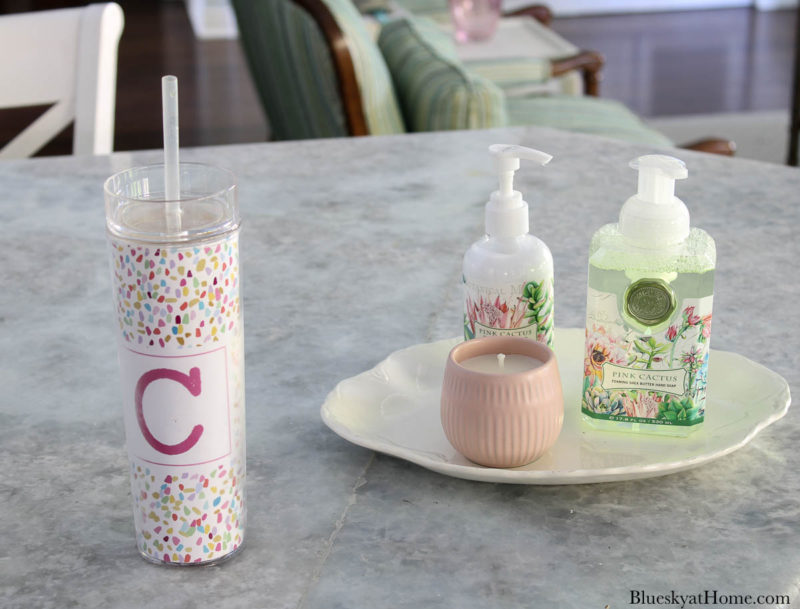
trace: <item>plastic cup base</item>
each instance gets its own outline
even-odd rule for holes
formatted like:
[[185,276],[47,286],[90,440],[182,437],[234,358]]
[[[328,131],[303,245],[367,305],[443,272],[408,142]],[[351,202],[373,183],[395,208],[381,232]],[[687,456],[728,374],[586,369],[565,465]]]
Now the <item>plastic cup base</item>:
[[214,566],[227,562],[241,553],[244,543],[233,551],[220,557],[200,562],[165,561],[139,551],[140,556],[149,563],[156,565],[177,568],[207,567]]

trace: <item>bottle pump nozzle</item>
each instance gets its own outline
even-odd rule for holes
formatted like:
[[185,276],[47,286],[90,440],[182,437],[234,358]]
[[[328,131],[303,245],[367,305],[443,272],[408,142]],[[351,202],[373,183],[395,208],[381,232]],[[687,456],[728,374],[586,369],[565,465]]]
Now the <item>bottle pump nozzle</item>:
[[688,171],[684,162],[676,158],[663,155],[645,155],[630,162],[630,167],[639,171],[638,178],[638,198],[657,204],[671,203],[674,196],[674,181],[678,179],[685,179],[688,175]]
[[520,168],[520,158],[534,161],[541,165],[546,165],[553,157],[545,152],[517,145],[493,144],[489,148],[498,176],[499,187],[497,191],[493,192],[486,206],[486,233],[493,237],[517,237],[528,233],[529,228],[528,205],[522,198],[521,193],[513,189],[513,179],[515,171]]
[[626,201],[620,213],[620,229],[624,236],[636,245],[647,247],[675,244],[684,240],[690,233],[689,214],[684,203],[674,195],[675,180],[688,177],[688,171],[684,162],[676,158],[664,155],[646,155],[630,161],[630,167],[638,171],[638,193]]

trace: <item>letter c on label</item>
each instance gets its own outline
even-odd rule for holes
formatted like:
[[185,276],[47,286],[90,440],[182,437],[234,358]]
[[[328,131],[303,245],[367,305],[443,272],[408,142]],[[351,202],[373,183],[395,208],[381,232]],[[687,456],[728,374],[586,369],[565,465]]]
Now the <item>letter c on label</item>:
[[171,445],[162,443],[155,438],[149,429],[143,413],[143,395],[148,385],[156,380],[165,379],[180,383],[194,396],[198,396],[201,392],[201,377],[199,368],[193,367],[187,375],[172,369],[154,369],[143,374],[137,383],[135,391],[135,403],[138,425],[145,439],[153,448],[161,453],[169,455],[177,455],[189,451],[199,440],[203,432],[203,425],[195,425],[190,433],[183,441]]

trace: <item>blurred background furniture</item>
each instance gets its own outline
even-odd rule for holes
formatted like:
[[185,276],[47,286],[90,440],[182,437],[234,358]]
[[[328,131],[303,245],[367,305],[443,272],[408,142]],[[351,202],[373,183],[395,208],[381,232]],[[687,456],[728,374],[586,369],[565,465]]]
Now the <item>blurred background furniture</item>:
[[[539,83],[527,83],[524,93],[558,93],[599,95],[599,79],[604,61],[601,55],[592,51],[583,51],[550,29],[553,16],[549,7],[539,4],[504,12],[494,36],[482,41],[461,43],[456,46],[456,54],[471,70],[480,66],[483,60],[499,60],[499,66],[511,59],[527,58],[559,60],[553,71],[552,77]],[[393,14],[421,16],[432,20],[444,30],[452,33],[454,29],[447,0],[354,0],[357,7],[363,12],[385,21]]]
[[[500,69],[518,59],[546,59],[553,63],[550,78],[540,83],[523,83],[517,88],[504,88],[507,95],[517,96],[562,93],[574,95],[598,95],[600,80],[604,59],[601,54],[591,51],[583,51],[557,34],[544,23],[549,23],[549,13],[540,13],[548,21],[542,22],[529,16],[505,16],[499,22],[495,34],[489,40],[456,44],[456,54],[469,69],[481,71],[485,63],[497,62]],[[439,25],[448,31],[453,28]]]
[[[589,96],[539,95],[516,97],[505,93],[502,82],[492,82],[492,75],[460,60],[454,43],[445,32],[432,26],[432,22],[409,13],[402,19],[384,19],[377,44],[351,0],[234,0],[240,34],[254,82],[277,140],[351,135],[388,134],[422,130],[488,128],[515,125],[538,125],[601,135],[656,146],[672,146],[671,140],[647,126],[621,103]],[[544,82],[575,69],[583,73],[587,93],[597,93],[602,57],[597,53],[581,52],[568,58],[528,60],[522,68],[530,82]],[[715,139],[690,145],[696,149],[731,154],[735,146],[729,141]],[[426,115],[435,89],[440,116],[428,121]],[[547,23],[551,15],[544,7],[535,7],[527,13]],[[454,120],[442,121],[441,108],[450,104]],[[413,53],[416,69],[408,70],[408,56]],[[404,50],[397,56],[391,49],[398,46]],[[445,90],[450,99],[440,102]],[[416,77],[425,72],[424,82]]]
[[790,109],[790,122],[789,145],[787,164],[793,166],[798,166],[798,148],[800,136],[800,9],[798,9],[795,18],[794,66],[792,82],[792,97]]
[[22,107],[49,104],[53,105],[0,150],[0,158],[30,157],[74,120],[73,154],[107,154],[113,150],[117,61],[117,49],[124,22],[122,9],[115,3],[102,3],[80,8],[33,12],[0,17],[0,97],[0,108]]

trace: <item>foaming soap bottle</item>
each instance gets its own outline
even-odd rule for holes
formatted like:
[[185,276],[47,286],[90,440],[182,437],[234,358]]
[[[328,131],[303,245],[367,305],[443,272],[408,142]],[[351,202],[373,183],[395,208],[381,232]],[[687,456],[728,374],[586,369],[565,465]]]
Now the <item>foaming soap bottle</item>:
[[687,178],[686,164],[676,158],[660,155],[646,155],[632,161],[630,166],[639,171],[637,194],[627,200],[621,209],[619,223],[604,226],[595,233],[590,244],[582,412],[584,420],[593,427],[601,429],[685,436],[704,421],[716,250],[714,240],[703,230],[690,227],[688,209],[674,194],[674,180]]
[[464,335],[466,340],[484,336],[510,335],[532,338],[550,346],[553,339],[553,261],[550,251],[544,242],[529,233],[529,209],[520,192],[513,190],[514,172],[520,167],[520,159],[527,159],[545,165],[553,158],[544,152],[516,145],[492,145],[489,149],[499,180],[499,189],[493,192],[485,207],[485,236],[471,245],[463,259],[464,307]]

